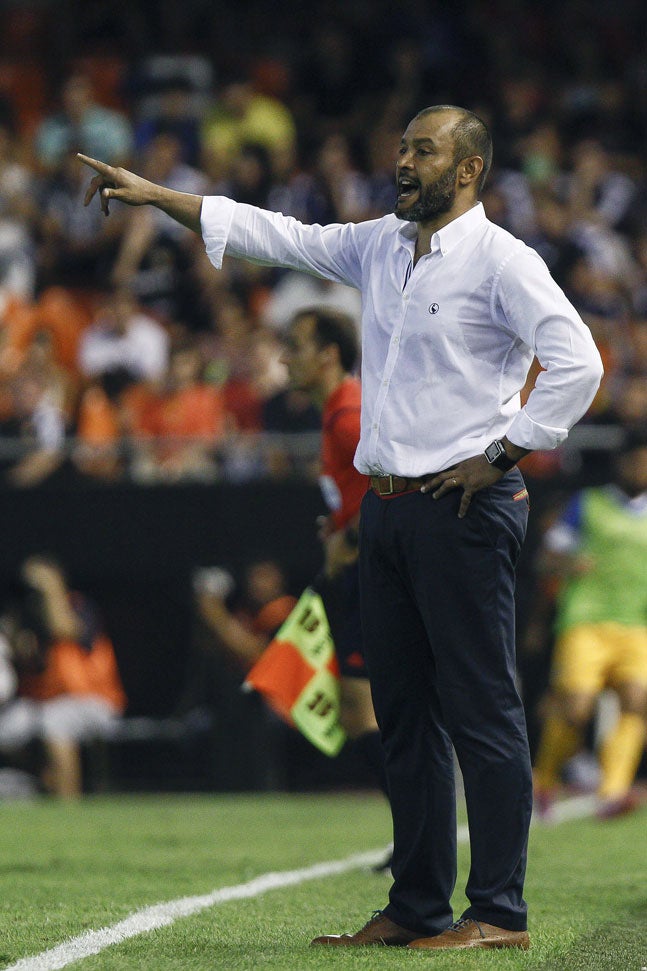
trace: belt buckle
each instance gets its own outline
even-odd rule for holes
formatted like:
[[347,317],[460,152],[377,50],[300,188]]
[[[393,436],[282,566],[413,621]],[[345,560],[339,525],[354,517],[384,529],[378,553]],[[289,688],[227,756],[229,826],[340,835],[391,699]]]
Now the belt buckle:
[[379,486],[378,495],[383,496],[394,495],[393,480],[393,475],[389,474],[386,478],[388,479],[388,489],[383,489],[380,481]]

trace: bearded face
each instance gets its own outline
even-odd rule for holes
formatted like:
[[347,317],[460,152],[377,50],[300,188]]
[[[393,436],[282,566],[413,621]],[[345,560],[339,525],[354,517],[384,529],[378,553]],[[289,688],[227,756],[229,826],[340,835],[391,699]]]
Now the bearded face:
[[452,208],[456,194],[456,186],[457,164],[453,163],[447,169],[433,180],[426,182],[412,173],[400,171],[397,177],[397,186],[398,194],[394,212],[398,218],[409,221],[422,222],[432,221]]

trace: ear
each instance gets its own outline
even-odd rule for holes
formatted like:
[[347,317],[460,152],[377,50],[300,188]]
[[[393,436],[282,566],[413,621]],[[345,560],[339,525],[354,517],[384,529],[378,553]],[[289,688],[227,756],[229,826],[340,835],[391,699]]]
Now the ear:
[[458,185],[465,186],[478,183],[479,178],[483,170],[484,164],[483,159],[479,156],[475,155],[464,159],[459,163],[457,175],[458,175]]

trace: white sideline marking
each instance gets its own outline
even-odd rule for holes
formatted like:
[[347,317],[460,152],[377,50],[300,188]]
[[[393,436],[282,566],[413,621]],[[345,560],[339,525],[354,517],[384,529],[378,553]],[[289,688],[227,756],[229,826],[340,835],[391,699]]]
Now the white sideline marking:
[[149,931],[169,925],[180,918],[189,916],[216,905],[231,901],[252,898],[272,890],[296,885],[314,879],[331,876],[379,863],[384,857],[384,849],[354,855],[342,860],[325,862],[297,870],[266,873],[245,883],[216,890],[204,895],[185,897],[143,908],[116,924],[96,931],[88,931],[40,954],[21,959],[4,971],[54,971],[84,958],[98,953],[110,946]]
[[[3,971],[56,971],[121,942],[147,932],[172,924],[177,920],[229,901],[253,898],[269,891],[297,885],[315,879],[341,874],[352,870],[375,865],[384,859],[384,848],[346,857],[342,860],[324,862],[293,871],[269,872],[242,884],[218,889],[208,894],[181,898],[146,907],[111,926],[83,933],[39,954],[21,959],[13,965],[6,967]],[[588,815],[593,811],[594,797],[584,796],[557,803],[552,817],[554,821],[563,821]],[[469,840],[468,826],[464,825],[457,829],[458,842],[463,843]]]

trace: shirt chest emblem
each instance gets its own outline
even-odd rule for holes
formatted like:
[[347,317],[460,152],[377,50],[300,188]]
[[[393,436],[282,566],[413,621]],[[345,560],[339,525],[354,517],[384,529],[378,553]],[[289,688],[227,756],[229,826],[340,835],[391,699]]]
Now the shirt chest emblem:
[[435,303],[430,304],[428,308],[428,310],[429,314],[433,315],[437,314],[440,308],[439,309],[439,304],[434,302]]

